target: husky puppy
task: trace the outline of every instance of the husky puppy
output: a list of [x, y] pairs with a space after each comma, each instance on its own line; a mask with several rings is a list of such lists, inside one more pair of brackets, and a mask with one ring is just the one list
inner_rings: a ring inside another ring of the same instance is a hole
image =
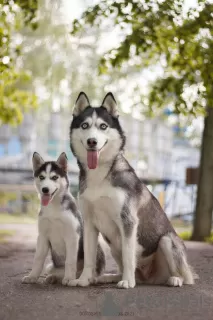
[[72, 282], [72, 285], [87, 286], [93, 282], [92, 273], [96, 256], [98, 234], [101, 233], [110, 246], [112, 255], [119, 266], [120, 274], [110, 275], [103, 275], [95, 280], [101, 283], [118, 282], [117, 287], [122, 288], [133, 288], [136, 282], [140, 283], [167, 284], [171, 286], [182, 286], [182, 284], [193, 284], [196, 277], [187, 261], [184, 244], [173, 228], [157, 200], [140, 180], [133, 169], [123, 155], [125, 143], [125, 136], [118, 119], [118, 113], [115, 99], [111, 92], [106, 95], [101, 106], [96, 108], [92, 107], [86, 94], [82, 92], [77, 99], [73, 114], [73, 118], [70, 129], [70, 143], [72, 152], [76, 156], [80, 171], [80, 189], [79, 204], [84, 217], [84, 247], [85, 255], [84, 268], [80, 278]]
[[[38, 235], [36, 251], [32, 270], [29, 275], [24, 277], [22, 280], [23, 283], [36, 283], [43, 269], [45, 260], [50, 249], [52, 260], [52, 265], [48, 267], [47, 271], [48, 275], [45, 280], [46, 283], [53, 283], [59, 281], [64, 285], [70, 286], [73, 280], [82, 272], [84, 256], [83, 245], [83, 224], [81, 215], [77, 208], [75, 200], [69, 190], [69, 183], [67, 173], [67, 158], [65, 153], [61, 154], [56, 162], [45, 162], [39, 154], [35, 152], [32, 159], [33, 163], [34, 179], [36, 188], [41, 202], [41, 206], [38, 219]], [[99, 245], [98, 250], [96, 268], [96, 275], [101, 274], [105, 264], [105, 260], [104, 253]]]

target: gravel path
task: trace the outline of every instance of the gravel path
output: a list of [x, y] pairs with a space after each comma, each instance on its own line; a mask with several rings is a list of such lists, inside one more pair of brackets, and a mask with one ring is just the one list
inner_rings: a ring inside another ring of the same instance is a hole
[[[54, 320], [58, 319], [62, 320], [77, 319], [148, 319], [156, 320], [160, 319], [185, 320], [199, 320], [203, 319], [208, 320], [213, 320], [213, 246], [206, 244], [188, 242], [187, 245], [190, 261], [200, 276], [195, 286], [185, 286], [181, 288], [172, 288], [160, 286], [137, 286], [135, 289], [123, 290], [116, 289], [115, 286], [95, 286], [88, 288], [68, 288], [57, 285], [45, 285], [41, 284], [31, 285], [21, 284], [21, 279], [30, 269], [32, 265], [34, 251], [36, 228], [28, 225], [22, 228], [22, 237], [16, 238], [17, 244], [13, 241], [7, 245], [7, 252], [2, 252], [4, 245], [0, 246], [0, 320]], [[115, 270], [116, 266], [108, 254], [107, 263], [107, 267], [108, 271]], [[32, 237], [27, 237], [30, 231]], [[30, 228], [28, 233], [26, 228]]]

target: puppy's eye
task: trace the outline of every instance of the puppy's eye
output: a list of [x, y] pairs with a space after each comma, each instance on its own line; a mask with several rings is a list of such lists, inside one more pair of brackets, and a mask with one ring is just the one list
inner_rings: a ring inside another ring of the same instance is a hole
[[44, 180], [46, 178], [42, 175], [40, 175], [39, 178], [40, 180]]
[[58, 175], [57, 177], [56, 175], [51, 178], [51, 179], [55, 181], [58, 179]]
[[90, 125], [86, 122], [82, 124], [81, 127], [83, 129], [87, 129], [89, 126]]
[[100, 126], [101, 131], [102, 130], [106, 130], [108, 126], [106, 124], [102, 123]]

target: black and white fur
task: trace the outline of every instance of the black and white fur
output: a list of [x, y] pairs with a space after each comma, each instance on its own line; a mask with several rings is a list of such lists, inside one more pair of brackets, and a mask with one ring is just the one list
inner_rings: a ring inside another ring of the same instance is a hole
[[[61, 154], [56, 162], [45, 162], [39, 154], [35, 152], [33, 155], [33, 168], [35, 185], [40, 199], [47, 194], [51, 199], [48, 205], [44, 206], [41, 204], [38, 220], [38, 235], [36, 251], [32, 270], [29, 275], [24, 277], [22, 280], [23, 283], [36, 283], [43, 269], [44, 263], [49, 250], [51, 253], [52, 263], [46, 270], [48, 274], [45, 280], [46, 283], [52, 283], [60, 281], [64, 285], [72, 286], [72, 281], [82, 273], [84, 256], [83, 245], [83, 223], [81, 215], [76, 205], [75, 200], [69, 190], [69, 183], [67, 173], [67, 158], [65, 153]], [[105, 259], [104, 254], [100, 246], [98, 246], [98, 251], [96, 267], [96, 275], [100, 275], [104, 268], [105, 264]]]
[[[115, 99], [111, 93], [107, 94], [100, 107], [95, 108], [91, 107], [87, 95], [82, 92], [77, 99], [70, 130], [70, 139], [71, 149], [76, 157], [80, 170], [80, 184], [79, 201], [84, 220], [84, 235], [85, 239], [84, 246], [85, 255], [84, 268], [80, 278], [72, 283], [72, 285], [87, 286], [94, 281], [92, 276], [97, 250], [97, 242], [99, 231], [111, 247], [111, 252], [119, 267], [121, 273], [116, 275], [107, 274], [95, 279], [101, 283], [118, 282], [117, 287], [122, 288], [133, 288], [136, 283], [168, 284], [170, 286], [182, 286], [182, 284], [193, 284], [196, 277], [187, 261], [184, 243], [179, 238], [157, 200], [140, 180], [133, 169], [123, 155], [123, 151], [125, 144], [125, 136], [118, 119], [118, 113]], [[94, 139], [98, 142], [95, 147], [99, 152], [98, 167], [92, 170], [88, 168], [87, 163], [88, 139]]]

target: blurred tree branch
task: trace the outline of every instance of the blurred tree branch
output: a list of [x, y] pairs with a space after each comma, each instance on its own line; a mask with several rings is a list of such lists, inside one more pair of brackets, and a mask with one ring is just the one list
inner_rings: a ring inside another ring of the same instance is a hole
[[25, 26], [36, 28], [36, 14], [38, 5], [37, 0], [4, 0], [0, 2], [0, 123], [6, 123], [17, 124], [22, 120], [23, 112], [28, 110], [28, 109], [36, 107], [36, 97], [32, 92], [25, 90], [21, 90], [19, 87], [20, 83], [28, 82], [30, 75], [26, 70], [20, 70], [17, 65], [17, 59], [21, 54], [21, 47], [15, 36], [19, 30]]

